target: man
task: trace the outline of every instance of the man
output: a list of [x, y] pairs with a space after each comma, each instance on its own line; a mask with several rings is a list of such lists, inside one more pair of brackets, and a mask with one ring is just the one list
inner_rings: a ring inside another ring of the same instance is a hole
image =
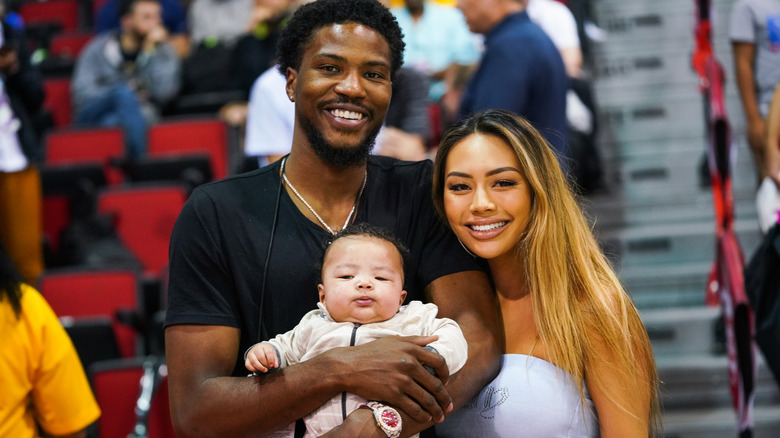
[[476, 35], [470, 32], [461, 12], [452, 7], [439, 5], [431, 1], [417, 0], [406, 0], [405, 6], [392, 8], [404, 36], [406, 47], [404, 58], [404, 65], [415, 69], [427, 75], [430, 79], [429, 98], [433, 101], [439, 101], [455, 85], [459, 76], [464, 75], [478, 62], [480, 54]]
[[[162, 19], [163, 23], [170, 35], [169, 41], [175, 49], [180, 58], [184, 57], [189, 49], [186, 18], [186, 11], [180, 0], [160, 0], [160, 4], [162, 11]], [[97, 33], [101, 33], [114, 30], [120, 28], [120, 16], [119, 9], [121, 0], [106, 0], [100, 7], [95, 17], [94, 30]]]
[[[337, 394], [347, 392], [397, 408], [403, 421], [377, 424], [370, 409], [357, 409], [330, 436], [387, 437], [394, 426], [402, 426], [404, 436], [423, 430], [468, 399], [498, 371], [500, 334], [495, 299], [483, 272], [476, 271], [473, 258], [465, 256], [454, 237], [441, 226], [430, 202], [431, 162], [408, 162], [368, 155], [390, 102], [392, 76], [402, 63], [403, 44], [400, 30], [388, 10], [374, 0], [320, 0], [301, 7], [287, 25], [280, 42], [280, 71], [285, 71], [287, 97], [296, 103], [292, 149], [288, 157], [267, 167], [195, 189], [181, 213], [171, 239], [169, 298], [166, 319], [166, 349], [172, 418], [179, 437], [256, 435], [271, 431], [303, 417]], [[357, 222], [368, 222], [394, 232], [412, 251], [406, 274], [407, 299], [434, 301], [439, 307], [441, 316], [457, 320], [469, 344], [469, 359], [463, 370], [450, 377], [441, 357], [421, 347], [434, 340], [426, 337], [386, 338], [361, 346], [337, 348], [312, 359], [265, 376], [243, 377], [243, 352], [254, 343], [290, 329], [318, 299], [316, 262], [332, 233]], [[421, 364], [432, 366], [439, 378], [428, 372]]]
[[568, 76], [575, 78], [580, 76], [583, 59], [576, 20], [568, 6], [556, 0], [527, 0], [526, 10], [531, 20], [542, 28], [559, 50], [567, 72]]
[[179, 89], [180, 66], [178, 57], [171, 45], [167, 42], [168, 34], [161, 20], [161, 7], [157, 0], [124, 0], [120, 6], [121, 31], [100, 34], [87, 45], [76, 62], [71, 87], [76, 125], [120, 126], [124, 129], [130, 156], [140, 156], [146, 151], [146, 126], [158, 119], [161, 107], [175, 97]]
[[527, 0], [458, 0], [458, 7], [462, 10], [471, 31], [485, 35], [485, 49], [481, 63], [465, 90], [459, 112], [459, 118], [490, 108], [506, 109], [526, 118], [541, 132], [558, 154], [562, 165], [566, 169], [570, 155], [567, 143], [566, 96], [569, 84], [567, 74], [560, 54], [554, 44], [541, 28], [530, 20], [525, 8]]
[[768, 173], [765, 159], [766, 125], [766, 118], [775, 87], [780, 81], [780, 3], [776, 0], [739, 0], [731, 8], [729, 36], [732, 44], [735, 73], [740, 96], [747, 124], [747, 138], [756, 166], [759, 183]]

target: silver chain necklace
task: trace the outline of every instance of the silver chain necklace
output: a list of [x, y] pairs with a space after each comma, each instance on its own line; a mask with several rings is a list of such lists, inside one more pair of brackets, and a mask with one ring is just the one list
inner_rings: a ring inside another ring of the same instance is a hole
[[[288, 179], [284, 171], [286, 160], [286, 156], [281, 163], [281, 172], [283, 180], [289, 187], [300, 201], [304, 204], [325, 228], [332, 235], [336, 233], [320, 216], [301, 195]], [[367, 179], [367, 173], [364, 173], [363, 181], [359, 193], [345, 222], [341, 229], [346, 228], [355, 212], [357, 204], [363, 193]]]

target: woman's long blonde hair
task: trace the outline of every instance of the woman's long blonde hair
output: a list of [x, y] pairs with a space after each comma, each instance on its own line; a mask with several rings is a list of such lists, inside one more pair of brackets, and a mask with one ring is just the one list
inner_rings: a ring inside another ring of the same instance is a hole
[[[440, 217], [447, 223], [444, 207], [445, 171], [447, 157], [454, 146], [472, 134], [492, 135], [499, 138], [512, 148], [520, 161], [521, 170], [530, 187], [532, 203], [525, 236], [517, 245], [518, 262], [523, 264], [539, 335], [547, 350], [552, 363], [571, 374], [584, 400], [583, 383], [589, 363], [599, 360], [602, 366], [606, 362], [617, 381], [632, 382], [633, 387], [620, 390], [650, 395], [649, 425], [652, 435], [660, 425], [660, 410], [658, 400], [658, 378], [649, 338], [637, 310], [598, 244], [586, 219], [581, 210], [552, 150], [536, 129], [523, 118], [505, 110], [488, 110], [473, 116], [453, 127], [443, 138], [436, 154], [433, 187], [433, 200]], [[598, 387], [615, 403], [617, 392], [609, 381], [596, 381], [592, 378], [587, 382]], [[597, 344], [611, 353], [609, 358], [597, 357]], [[638, 417], [637, 412], [628, 412]]]

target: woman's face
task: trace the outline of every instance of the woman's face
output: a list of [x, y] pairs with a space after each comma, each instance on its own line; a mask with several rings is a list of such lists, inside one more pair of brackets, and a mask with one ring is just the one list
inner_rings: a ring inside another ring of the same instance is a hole
[[531, 207], [531, 190], [521, 170], [519, 160], [511, 147], [498, 137], [490, 135], [472, 134], [455, 145], [451, 150], [446, 160], [444, 182], [444, 206], [450, 226], [461, 241], [474, 253], [480, 257], [490, 260], [506, 256], [513, 257], [513, 251], [525, 231]]

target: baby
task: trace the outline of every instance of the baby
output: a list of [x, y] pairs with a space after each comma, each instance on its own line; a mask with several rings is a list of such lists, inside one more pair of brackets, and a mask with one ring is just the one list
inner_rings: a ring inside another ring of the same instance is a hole
[[[439, 339], [426, 347], [443, 356], [451, 374], [455, 373], [465, 364], [467, 357], [467, 343], [458, 325], [452, 319], [438, 318], [436, 305], [413, 301], [402, 307], [407, 292], [403, 288], [404, 279], [403, 268], [407, 250], [392, 234], [380, 228], [365, 224], [349, 226], [337, 234], [323, 254], [318, 309], [307, 313], [295, 328], [268, 341], [255, 344], [245, 353], [245, 364], [248, 370], [261, 373], [303, 361], [336, 347], [364, 344], [385, 336], [437, 335]], [[373, 410], [379, 426], [390, 437], [400, 434], [401, 418], [393, 408], [349, 394], [344, 401], [340, 394], [303, 419], [307, 429], [306, 436], [320, 436], [343, 422], [342, 402], [349, 413], [365, 404]], [[293, 424], [281, 433], [292, 437]]]

